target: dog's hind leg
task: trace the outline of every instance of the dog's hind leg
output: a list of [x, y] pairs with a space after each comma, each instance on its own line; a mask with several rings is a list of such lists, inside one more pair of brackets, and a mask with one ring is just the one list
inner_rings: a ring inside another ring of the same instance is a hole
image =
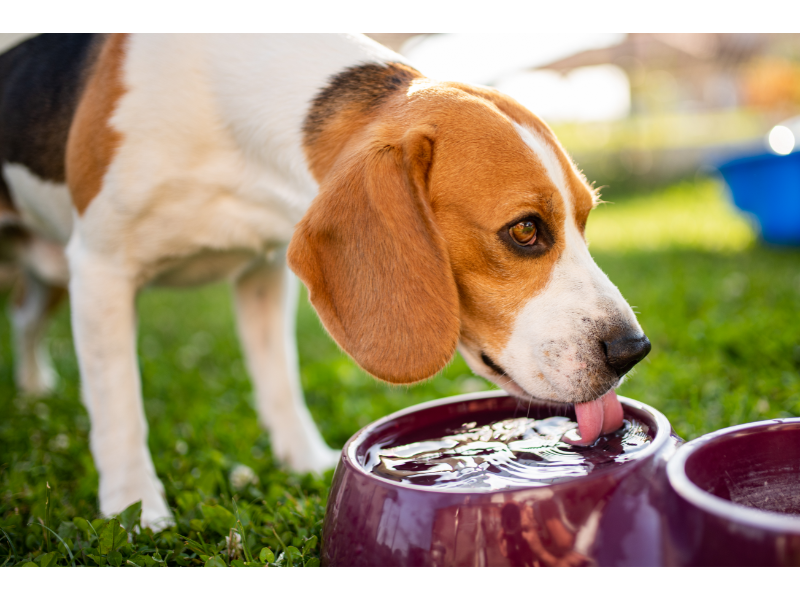
[[295, 335], [295, 320], [299, 283], [286, 266], [284, 250], [271, 262], [260, 261], [239, 278], [235, 286], [235, 301], [239, 333], [251, 378], [254, 384], [257, 408], [260, 420], [270, 433], [273, 452], [278, 459], [296, 471], [320, 473], [335, 466], [339, 453], [329, 448], [321, 436], [305, 404], [300, 381]]
[[39, 396], [52, 392], [57, 381], [57, 376], [51, 362], [50, 357], [43, 339], [48, 317], [65, 295], [64, 288], [48, 284], [27, 269], [23, 269], [12, 296], [9, 308], [9, 315], [13, 332], [14, 362], [16, 383], [21, 392], [28, 395]]
[[148, 430], [143, 408], [136, 350], [135, 284], [124, 261], [85, 249], [78, 238], [74, 237], [68, 248], [71, 275], [70, 288], [73, 333], [81, 374], [83, 398], [91, 419], [90, 445], [99, 475], [99, 500], [101, 513], [108, 516], [118, 513], [137, 500], [142, 500], [142, 524], [158, 529], [170, 525], [172, 518], [164, 498], [163, 486], [157, 477], [147, 443]]

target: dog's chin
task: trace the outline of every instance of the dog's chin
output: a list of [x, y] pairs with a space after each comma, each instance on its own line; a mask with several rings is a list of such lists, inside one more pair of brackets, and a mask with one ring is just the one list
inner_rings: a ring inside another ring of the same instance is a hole
[[559, 398], [545, 398], [530, 393], [509, 376], [501, 378], [492, 373], [487, 373], [482, 376], [500, 387], [511, 396], [525, 402], [542, 405], [558, 406], [579, 404], [596, 400], [609, 391], [619, 386], [622, 380], [617, 380], [611, 383], [600, 393], [585, 397], [586, 393], [578, 393], [563, 399]]
[[523, 402], [544, 405], [561, 405], [572, 402], [566, 401], [560, 401], [555, 399], [543, 398], [534, 395], [528, 392], [510, 377], [507, 376], [502, 379], [493, 374], [482, 374], [482, 376], [500, 387], [511, 396]]

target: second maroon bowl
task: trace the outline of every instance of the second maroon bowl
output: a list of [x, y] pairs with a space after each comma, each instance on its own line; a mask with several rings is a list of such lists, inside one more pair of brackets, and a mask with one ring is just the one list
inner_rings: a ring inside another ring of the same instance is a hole
[[[637, 458], [574, 479], [545, 486], [497, 491], [467, 491], [432, 488], [384, 479], [366, 468], [366, 452], [378, 441], [403, 438], [413, 432], [434, 431], [468, 421], [485, 423], [518, 416], [519, 402], [502, 392], [485, 392], [431, 402], [406, 409], [367, 426], [350, 439], [343, 450], [330, 493], [323, 532], [322, 563], [331, 566], [527, 566], [544, 565], [656, 566], [664, 563], [665, 537], [663, 501], [666, 487], [665, 464], [680, 443], [663, 414], [642, 403], [620, 397], [626, 415], [646, 423], [653, 437], [649, 447], [636, 454]], [[553, 407], [531, 407], [529, 416], [539, 419], [555, 415]]]
[[800, 566], [800, 417], [750, 423], [713, 432], [684, 445], [669, 462], [667, 469], [669, 485], [666, 503], [669, 526], [667, 564], [683, 566]]

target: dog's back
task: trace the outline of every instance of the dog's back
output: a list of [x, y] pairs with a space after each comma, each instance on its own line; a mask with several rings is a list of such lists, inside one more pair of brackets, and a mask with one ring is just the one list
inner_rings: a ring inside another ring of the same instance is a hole
[[[42, 180], [57, 183], [65, 183], [65, 150], [70, 126], [86, 76], [102, 37], [97, 34], [44, 34], [22, 42], [0, 56], [0, 163], [4, 171], [11, 165], [21, 165]], [[13, 206], [5, 178], [0, 171], [0, 201], [9, 207]]]

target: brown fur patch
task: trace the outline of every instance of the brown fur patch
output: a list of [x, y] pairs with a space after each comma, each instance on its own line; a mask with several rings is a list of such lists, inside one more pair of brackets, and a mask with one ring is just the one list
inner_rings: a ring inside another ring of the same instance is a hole
[[75, 207], [81, 215], [101, 189], [103, 178], [121, 141], [121, 135], [112, 128], [108, 122], [124, 90], [121, 71], [125, 55], [126, 34], [111, 34], [105, 42], [78, 106], [69, 134], [66, 157], [67, 180]]
[[[496, 357], [506, 345], [518, 313], [529, 299], [543, 289], [549, 280], [553, 268], [564, 247], [564, 211], [562, 203], [552, 201], [558, 191], [546, 172], [514, 128], [512, 121], [539, 128], [546, 126], [513, 100], [494, 91], [457, 84], [443, 84], [440, 89], [420, 92], [446, 98], [448, 107], [437, 119], [438, 138], [435, 147], [436, 160], [431, 171], [431, 195], [437, 220], [447, 241], [454, 275], [459, 288], [462, 342], [478, 355], [483, 352]], [[525, 256], [513, 251], [499, 239], [499, 233], [514, 220], [536, 214], [551, 236], [551, 248], [537, 256]]]
[[[46, 304], [44, 308], [43, 316], [52, 315], [69, 293], [66, 288], [60, 286], [48, 284]], [[11, 299], [13, 306], [17, 309], [21, 309], [27, 301], [28, 291], [26, 283], [26, 277], [18, 277], [12, 290]]]
[[[527, 301], [545, 287], [565, 244], [565, 208], [555, 184], [514, 128], [514, 122], [530, 127], [550, 143], [564, 166], [571, 195], [583, 203], [592, 196], [547, 126], [518, 103], [494, 90], [461, 84], [437, 83], [416, 77], [371, 104], [338, 97], [313, 135], [306, 135], [306, 151], [315, 174], [321, 182], [321, 192], [300, 225], [289, 249], [289, 264], [308, 285], [313, 303], [330, 333], [370, 373], [391, 381], [410, 382], [436, 373], [452, 352], [451, 326], [460, 323], [459, 338], [471, 350], [496, 356], [505, 347], [516, 317]], [[502, 235], [515, 220], [535, 215], [543, 230], [541, 252], [527, 255], [505, 242]], [[452, 299], [453, 284], [457, 292], [457, 302]]]
[[329, 85], [316, 96], [303, 125], [304, 146], [313, 175], [321, 182], [354, 133], [363, 129], [369, 122], [378, 108], [393, 94], [407, 90], [412, 81], [422, 76], [415, 70], [398, 62], [387, 65], [366, 64], [348, 69], [332, 77]]
[[492, 88], [488, 88], [456, 83], [450, 85], [486, 99], [491, 102], [512, 119], [521, 125], [526, 126], [532, 130], [552, 148], [562, 167], [573, 204], [574, 219], [579, 231], [583, 233], [589, 214], [596, 204], [596, 197], [582, 173], [577, 171], [571, 159], [549, 126], [513, 99]]
[[288, 263], [309, 288], [311, 300], [328, 332], [363, 368], [378, 378], [394, 383], [410, 383], [433, 376], [445, 366], [455, 353], [459, 329], [457, 289], [449, 266], [445, 245], [423, 193], [430, 143], [424, 130], [413, 134], [400, 146], [386, 146], [369, 140], [339, 163], [339, 169], [323, 183], [319, 195], [298, 226], [288, 249]]

